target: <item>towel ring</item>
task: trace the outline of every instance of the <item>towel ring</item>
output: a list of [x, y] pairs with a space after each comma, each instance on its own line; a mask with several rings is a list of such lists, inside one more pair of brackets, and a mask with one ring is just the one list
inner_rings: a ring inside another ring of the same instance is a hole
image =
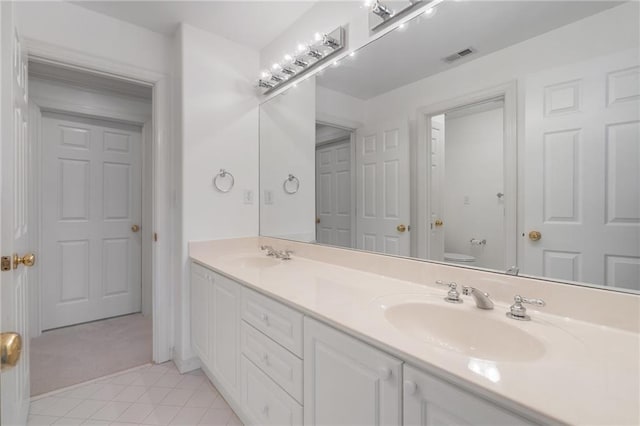
[[[298, 192], [300, 186], [300, 182], [298, 178], [295, 176], [291, 174], [289, 174], [287, 179], [283, 182], [283, 188], [285, 193], [290, 194], [294, 194]], [[291, 182], [293, 182], [293, 187], [291, 190], [289, 187]]]
[[[213, 179], [213, 184], [216, 189], [220, 192], [225, 193], [229, 192], [233, 187], [235, 181], [233, 175], [229, 172], [224, 169], [220, 169], [220, 171]], [[223, 179], [227, 177], [227, 175], [230, 179], [230, 183], [227, 188], [221, 187], [219, 184], [219, 179]]]

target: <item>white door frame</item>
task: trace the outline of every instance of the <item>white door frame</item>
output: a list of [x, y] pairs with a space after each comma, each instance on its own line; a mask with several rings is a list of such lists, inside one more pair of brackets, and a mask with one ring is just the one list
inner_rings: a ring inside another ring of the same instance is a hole
[[517, 82], [513, 81], [499, 86], [475, 92], [417, 109], [418, 142], [416, 148], [416, 152], [411, 165], [414, 172], [411, 177], [416, 183], [411, 186], [416, 187], [413, 199], [418, 201], [412, 205], [412, 218], [411, 223], [415, 225], [416, 237], [412, 239], [412, 256], [429, 260], [430, 210], [431, 212], [428, 187], [429, 179], [428, 167], [419, 167], [418, 159], [423, 159], [426, 164], [431, 164], [431, 128], [430, 123], [431, 117], [445, 113], [449, 111], [491, 99], [504, 98], [504, 164], [505, 242], [505, 265], [516, 265], [516, 252], [518, 240], [517, 233], [518, 180], [517, 167], [518, 154], [517, 125]]
[[99, 57], [64, 48], [37, 40], [27, 39], [25, 42], [29, 57], [39, 61], [124, 79], [152, 87], [152, 126], [147, 121], [143, 130], [143, 139], [148, 139], [144, 135], [152, 132], [150, 149], [152, 153], [150, 171], [152, 195], [152, 207], [150, 213], [149, 235], [159, 234], [158, 240], [151, 245], [152, 318], [153, 326], [153, 361], [158, 363], [170, 360], [172, 356], [171, 320], [173, 316], [172, 302], [172, 293], [169, 277], [174, 276], [173, 270], [175, 266], [171, 261], [171, 241], [174, 237], [171, 224], [174, 218], [173, 209], [171, 203], [173, 187], [170, 138], [173, 130], [170, 117], [171, 85], [168, 75], [128, 64], [116, 62]]
[[[316, 123], [329, 126], [350, 132], [350, 169], [351, 191], [351, 248], [355, 249], [356, 235], [357, 200], [356, 195], [356, 183], [355, 144], [355, 137], [356, 127], [352, 127], [355, 123], [340, 120], [334, 117], [330, 118], [326, 117], [316, 118]], [[318, 145], [316, 142], [316, 148], [327, 143], [332, 143], [337, 140], [331, 140]], [[341, 122], [337, 124], [336, 122]], [[344, 138], [339, 139], [343, 140]]]

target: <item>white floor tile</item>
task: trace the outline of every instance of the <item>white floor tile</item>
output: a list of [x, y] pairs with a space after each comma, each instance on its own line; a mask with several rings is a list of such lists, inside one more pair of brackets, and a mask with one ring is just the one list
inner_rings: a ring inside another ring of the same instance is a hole
[[54, 424], [54, 425], [59, 426], [73, 426], [80, 425], [87, 419], [81, 418], [73, 418], [66, 417], [62, 418], [59, 418]]
[[168, 372], [161, 377], [154, 385], [160, 387], [166, 387], [173, 388], [182, 380], [183, 376], [182, 376], [176, 372]]
[[106, 401], [90, 400], [84, 400], [65, 415], [65, 417], [88, 419], [99, 410], [105, 406], [107, 402]]
[[139, 403], [155, 404], [159, 404], [167, 395], [171, 390], [171, 388], [151, 387], [147, 388], [145, 393], [143, 393], [137, 401]]
[[33, 426], [50, 425], [54, 423], [54, 422], [58, 420], [58, 417], [53, 416], [37, 415], [29, 415], [27, 422], [27, 426]]
[[144, 419], [143, 424], [148, 425], [168, 425], [173, 419], [180, 410], [180, 407], [172, 406], [156, 406], [156, 408]]
[[133, 403], [127, 410], [123, 412], [117, 420], [120, 422], [126, 422], [139, 424], [154, 410], [154, 406], [149, 404], [145, 404]]
[[125, 389], [125, 385], [111, 384], [104, 384], [101, 389], [96, 392], [88, 397], [87, 399], [99, 400], [106, 401], [110, 401], [114, 398]]
[[138, 400], [141, 396], [141, 395], [145, 393], [147, 389], [146, 387], [138, 386], [129, 386], [113, 398], [113, 401], [128, 402], [134, 402]]
[[232, 412], [230, 409], [220, 408], [211, 408], [206, 411], [204, 415], [200, 420], [199, 425], [213, 426], [217, 426], [226, 425], [232, 414]]
[[160, 365], [155, 365], [103, 379], [46, 397], [34, 400], [31, 404], [28, 425], [38, 426], [55, 424], [56, 426], [101, 425], [121, 426], [126, 425], [157, 425], [188, 426], [203, 425], [242, 426], [241, 422], [222, 397], [200, 369], [180, 375], [172, 362]]
[[207, 410], [207, 408], [201, 407], [183, 407], [177, 414], [174, 418], [170, 423], [171, 425], [182, 426], [193, 426], [197, 425]]
[[113, 401], [109, 401], [106, 405], [91, 416], [92, 419], [110, 421], [114, 421], [125, 411], [133, 404], [130, 403]]
[[64, 416], [75, 407], [80, 404], [82, 400], [74, 398], [69, 398], [50, 397], [46, 398], [51, 400], [49, 402], [38, 414], [42, 415], [60, 417]]
[[203, 376], [199, 376], [183, 375], [182, 380], [175, 385], [175, 388], [182, 389], [197, 389], [203, 384], [205, 380]]
[[182, 389], [171, 389], [167, 395], [160, 403], [160, 405], [184, 406], [189, 399], [190, 399], [194, 392], [194, 390]]

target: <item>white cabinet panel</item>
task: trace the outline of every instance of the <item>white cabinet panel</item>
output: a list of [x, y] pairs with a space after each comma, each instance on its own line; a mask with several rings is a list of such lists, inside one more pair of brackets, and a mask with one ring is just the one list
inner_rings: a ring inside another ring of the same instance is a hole
[[404, 390], [403, 411], [404, 425], [410, 426], [418, 425], [422, 426], [441, 425], [489, 425], [494, 426], [503, 425], [507, 426], [526, 425], [534, 424], [467, 392], [409, 366], [404, 365]]
[[302, 357], [302, 341], [303, 315], [299, 312], [254, 291], [245, 288], [243, 289], [242, 312], [242, 318], [246, 321], [289, 350], [299, 357]]
[[209, 343], [210, 347], [210, 369], [218, 381], [223, 384], [228, 394], [235, 398], [239, 395], [239, 356], [240, 307], [241, 289], [240, 285], [218, 274], [212, 273], [212, 277], [210, 301], [211, 305], [209, 309], [210, 323]]
[[304, 341], [304, 408], [305, 425], [401, 425], [401, 404], [402, 362], [378, 350], [347, 335], [309, 318], [305, 318]]
[[272, 379], [299, 402], [302, 403], [303, 385], [303, 369], [302, 360], [297, 357], [287, 350], [273, 341], [250, 325], [242, 320], [241, 329], [241, 350], [243, 354]]
[[191, 302], [191, 340], [193, 349], [204, 364], [209, 364], [210, 349], [209, 348], [209, 324], [211, 284], [211, 271], [208, 270], [196, 264], [191, 264], [190, 292]]
[[287, 426], [302, 425], [302, 408], [297, 402], [281, 389], [266, 375], [251, 362], [246, 357], [242, 356], [242, 393], [241, 404], [252, 421], [252, 424], [259, 425]]

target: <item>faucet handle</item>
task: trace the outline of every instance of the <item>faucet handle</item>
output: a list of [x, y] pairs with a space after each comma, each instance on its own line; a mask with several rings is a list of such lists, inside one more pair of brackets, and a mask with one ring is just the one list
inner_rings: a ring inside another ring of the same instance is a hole
[[459, 304], [464, 302], [460, 297], [460, 294], [457, 289], [457, 283], [451, 282], [446, 283], [441, 280], [436, 280], [435, 283], [439, 285], [445, 285], [449, 287], [449, 290], [446, 297], [444, 299], [446, 302]]
[[541, 307], [547, 306], [543, 299], [536, 299], [526, 298], [519, 295], [514, 295], [514, 304], [510, 306], [510, 310], [506, 313], [507, 317], [517, 320], [528, 321], [532, 318], [526, 313], [526, 307], [522, 304], [532, 304]]

